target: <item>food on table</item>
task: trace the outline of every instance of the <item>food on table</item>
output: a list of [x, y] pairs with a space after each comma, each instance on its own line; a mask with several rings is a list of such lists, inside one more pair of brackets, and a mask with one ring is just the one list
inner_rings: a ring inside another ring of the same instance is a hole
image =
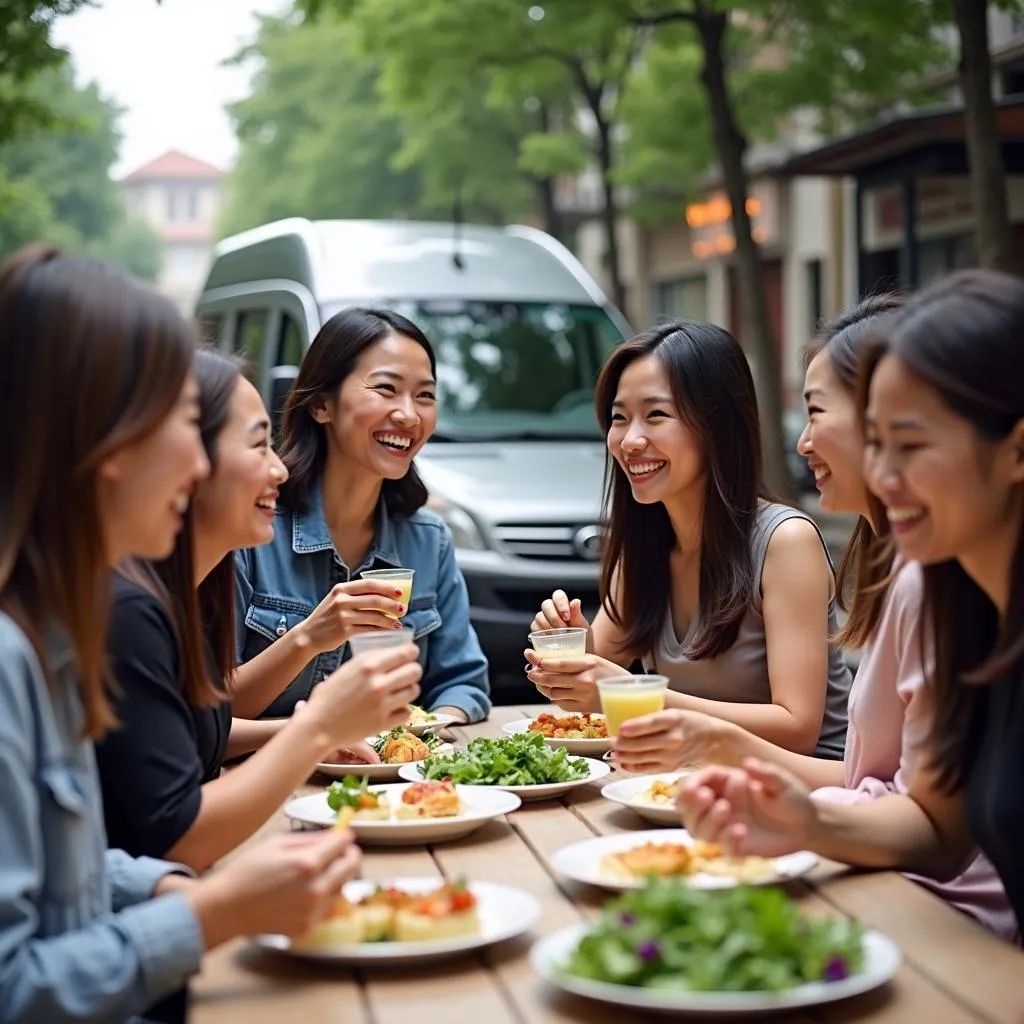
[[562, 969], [570, 975], [625, 986], [699, 992], [784, 991], [809, 982], [840, 980], [863, 970], [862, 931], [858, 923], [847, 918], [807, 917], [781, 889], [746, 887], [710, 891], [693, 889], [678, 879], [651, 879], [643, 886], [609, 903], [593, 928], [589, 930]]
[[604, 739], [608, 738], [607, 723], [604, 717], [587, 713], [579, 714], [557, 715], [545, 712], [541, 714], [529, 724], [528, 731], [540, 733], [545, 739]]
[[426, 759], [435, 750], [442, 746], [442, 741], [432, 733], [427, 732], [418, 738], [404, 726], [399, 725], [372, 741], [371, 745], [383, 763], [391, 765], [409, 763]]
[[449, 778], [454, 782], [464, 784], [518, 786], [553, 784], [585, 779], [589, 776], [589, 767], [584, 759], [569, 757], [564, 747], [549, 747], [539, 733], [527, 732], [495, 739], [479, 737], [465, 747], [446, 754], [434, 753], [421, 767], [422, 776], [428, 780]]
[[292, 941], [293, 947], [312, 949], [354, 944], [363, 941], [364, 929], [363, 920], [359, 908], [340, 895], [333, 903], [324, 918], [303, 935], [295, 937]]
[[643, 791], [634, 798], [634, 802], [663, 807], [673, 805], [681, 789], [685, 779], [681, 778], [671, 781], [656, 779]]
[[344, 827], [341, 816], [345, 814], [345, 822], [352, 821], [388, 820], [391, 815], [391, 808], [386, 794], [368, 790], [369, 779], [365, 777], [361, 780], [354, 776], [345, 776], [343, 780], [332, 783], [327, 791], [327, 801], [330, 808], [339, 812], [339, 820], [335, 827]]
[[405, 891], [395, 887], [379, 887], [361, 900], [353, 902], [343, 897], [337, 899], [324, 919], [303, 935], [293, 940], [293, 947], [300, 949], [325, 949], [340, 945], [383, 941], [416, 942], [437, 940], [478, 933], [480, 929], [476, 898], [461, 880], [424, 893]]
[[692, 844], [647, 842], [620, 852], [608, 854], [601, 860], [600, 872], [609, 877], [632, 880], [654, 875], [663, 877], [692, 875], [702, 873], [734, 878], [742, 882], [758, 882], [773, 876], [777, 873], [772, 859], [751, 856], [737, 857], [727, 856], [718, 845], [695, 840]]
[[396, 941], [428, 941], [478, 933], [480, 927], [475, 896], [462, 884], [444, 886], [439, 891], [414, 899], [395, 911], [392, 937]]
[[406, 723], [407, 727], [417, 727], [427, 725], [431, 723], [436, 722], [437, 718], [435, 714], [415, 705], [408, 705], [409, 717]]
[[444, 779], [411, 783], [403, 792], [401, 800], [395, 811], [396, 817], [400, 819], [455, 817], [462, 813], [463, 807], [455, 786], [449, 779]]
[[326, 793], [328, 807], [340, 813], [335, 827], [342, 828], [351, 821], [362, 822], [372, 821], [407, 820], [430, 818], [455, 817], [463, 813], [465, 808], [454, 784], [449, 780], [415, 782], [406, 787], [397, 806], [390, 802], [386, 792], [370, 790], [368, 777], [347, 776], [342, 780], [331, 784]]

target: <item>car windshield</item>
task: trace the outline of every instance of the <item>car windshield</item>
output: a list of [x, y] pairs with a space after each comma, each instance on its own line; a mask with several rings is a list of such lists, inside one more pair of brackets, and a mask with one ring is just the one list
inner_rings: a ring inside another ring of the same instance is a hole
[[593, 408], [593, 390], [596, 377], [609, 352], [624, 338], [612, 319], [599, 307], [539, 303], [420, 301], [379, 302], [410, 318], [422, 328], [431, 341], [436, 352], [438, 384], [438, 422], [435, 440], [600, 439]]

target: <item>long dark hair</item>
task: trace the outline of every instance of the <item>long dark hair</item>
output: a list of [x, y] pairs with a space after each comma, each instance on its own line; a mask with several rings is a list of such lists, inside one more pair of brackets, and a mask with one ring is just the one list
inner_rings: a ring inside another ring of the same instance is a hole
[[[120, 567], [121, 574], [147, 589], [161, 601], [171, 617], [180, 653], [180, 673], [182, 688], [190, 704], [199, 707], [215, 707], [225, 699], [225, 684], [233, 673], [235, 665], [234, 586], [234, 552], [229, 553], [218, 563], [197, 588], [195, 584], [195, 513], [190, 505], [172, 553], [168, 558], [155, 562], [132, 560]], [[229, 417], [231, 401], [244, 371], [244, 364], [234, 357], [205, 346], [197, 350], [194, 363], [200, 398], [200, 433], [213, 473], [217, 466], [218, 439]], [[209, 656], [217, 676], [211, 679]]]
[[[849, 616], [835, 637], [836, 643], [849, 648], [860, 648], [871, 639], [878, 625], [891, 577], [895, 550], [889, 531], [884, 508], [875, 496], [868, 492], [871, 520], [859, 516], [838, 568], [836, 587], [838, 604]], [[856, 401], [862, 358], [869, 345], [874, 343], [885, 326], [904, 305], [903, 297], [892, 292], [865, 297], [855, 306], [822, 327], [816, 340], [806, 351], [804, 357], [805, 371], [813, 359], [824, 351], [837, 382]]]
[[[954, 274], [912, 297], [887, 332], [887, 345], [876, 346], [866, 365], [861, 399], [882, 356], [889, 351], [936, 391], [944, 404], [990, 442], [1006, 439], [1024, 415], [1024, 281], [1007, 273], [971, 269]], [[940, 787], [949, 794], [961, 789], [973, 758], [983, 696], [976, 687], [1024, 671], [1024, 527], [1010, 567], [1010, 595], [1002, 624], [993, 603], [956, 560], [924, 566], [925, 645], [934, 658], [935, 713], [931, 735], [931, 761]]]
[[117, 723], [106, 688], [106, 642], [110, 604], [110, 558], [105, 548], [97, 490], [97, 470], [115, 451], [144, 439], [161, 425], [177, 404], [192, 363], [196, 335], [170, 301], [97, 260], [63, 254], [51, 246], [31, 246], [0, 267], [0, 535], [0, 608], [14, 619], [32, 643], [45, 672], [49, 672], [44, 639], [46, 629], [55, 625], [66, 631], [77, 663], [85, 712], [84, 735], [97, 739]]
[[[749, 365], [740, 345], [726, 330], [708, 323], [680, 322], [663, 325], [636, 336], [616, 349], [604, 365], [595, 388], [597, 418], [606, 434], [611, 427], [612, 407], [623, 371], [636, 360], [652, 355], [663, 364], [678, 414], [699, 439], [707, 478], [702, 519], [699, 630], [686, 653], [693, 660], [715, 657], [732, 647], [756, 586], [752, 540], [760, 498], [769, 498], [762, 483], [762, 448], [755, 389]], [[676, 540], [663, 504], [644, 505], [633, 500], [628, 478], [615, 459], [609, 455], [606, 466], [604, 516], [607, 526], [601, 577], [602, 599], [614, 624], [624, 632], [623, 653], [640, 658], [654, 648], [671, 598], [670, 555]]]
[[[290, 475], [281, 489], [281, 501], [291, 509], [302, 513], [308, 506], [310, 493], [320, 480], [326, 462], [327, 446], [324, 427], [313, 418], [312, 409], [326, 398], [335, 394], [353, 370], [360, 356], [376, 343], [391, 335], [402, 335], [418, 343], [428, 355], [432, 373], [436, 374], [436, 363], [433, 349], [426, 335], [410, 320], [390, 310], [354, 307], [338, 312], [322, 326], [301, 363], [297, 379], [290, 392], [283, 411], [280, 456]], [[427, 503], [428, 492], [413, 464], [400, 480], [383, 480], [382, 496], [389, 514], [396, 518], [407, 518]]]

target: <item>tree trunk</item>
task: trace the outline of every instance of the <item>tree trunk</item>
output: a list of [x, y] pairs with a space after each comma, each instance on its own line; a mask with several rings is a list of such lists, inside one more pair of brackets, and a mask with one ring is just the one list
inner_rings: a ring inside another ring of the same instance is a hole
[[[545, 231], [554, 238], [563, 242], [561, 218], [556, 201], [555, 179], [550, 177], [531, 179], [534, 186], [536, 197]], [[552, 127], [550, 112], [546, 104], [541, 102], [538, 108], [539, 130], [544, 133], [549, 133]]]
[[561, 219], [557, 206], [555, 194], [555, 181], [551, 178], [533, 178], [532, 180], [536, 195], [536, 199], [544, 229], [551, 236], [563, 242]]
[[614, 164], [614, 156], [610, 125], [606, 122], [599, 109], [594, 108], [598, 139], [598, 159], [601, 176], [604, 203], [601, 217], [606, 237], [607, 271], [611, 284], [614, 304], [628, 317], [625, 290], [622, 279], [617, 230], [619, 216], [617, 191], [611, 177]]
[[1008, 206], [1006, 178], [998, 129], [996, 108], [992, 97], [991, 80], [992, 76], [987, 19], [988, 3], [984, 0], [953, 0], [953, 8], [960, 41], [960, 81], [964, 99], [967, 150], [970, 170], [970, 188], [975, 220], [975, 235], [979, 266], [1010, 271], [1014, 270], [1013, 246]]
[[727, 22], [727, 14], [702, 10], [695, 17], [704, 52], [702, 80], [707, 96], [712, 124], [713, 140], [731, 210], [737, 267], [736, 280], [739, 286], [745, 337], [754, 356], [755, 379], [758, 391], [765, 459], [765, 479], [772, 491], [784, 500], [793, 496], [793, 484], [787, 471], [783, 433], [780, 369], [773, 340], [758, 246], [753, 238], [750, 218], [746, 208], [748, 185], [744, 162], [746, 142], [737, 125], [728, 88], [723, 53]]

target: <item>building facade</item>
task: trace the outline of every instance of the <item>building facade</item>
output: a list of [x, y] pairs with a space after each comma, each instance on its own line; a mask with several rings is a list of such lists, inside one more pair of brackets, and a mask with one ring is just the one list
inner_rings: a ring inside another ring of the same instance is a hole
[[157, 286], [177, 303], [184, 313], [190, 316], [210, 265], [215, 239], [215, 224], [221, 201], [221, 179], [224, 173], [213, 165], [172, 149], [124, 177], [120, 183], [128, 210], [151, 227], [161, 238], [163, 245], [163, 263]]

